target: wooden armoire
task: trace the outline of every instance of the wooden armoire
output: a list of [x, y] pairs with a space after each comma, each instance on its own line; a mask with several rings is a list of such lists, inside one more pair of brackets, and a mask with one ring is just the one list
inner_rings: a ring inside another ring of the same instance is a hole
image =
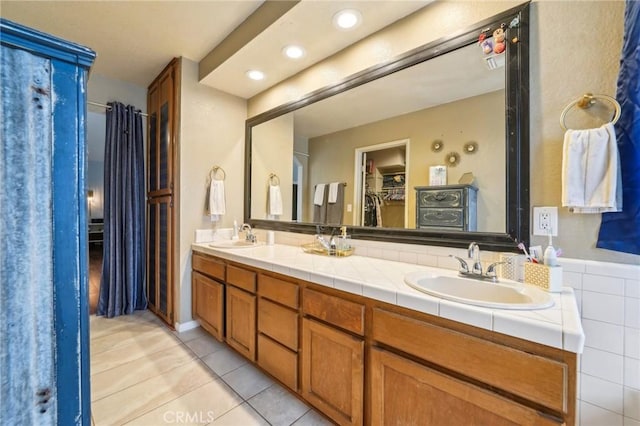
[[179, 114], [180, 58], [174, 58], [148, 87], [148, 98], [147, 195], [147, 291], [149, 309], [170, 325], [174, 326], [174, 275], [178, 257], [177, 231], [178, 173], [177, 145], [179, 133]]
[[85, 120], [88, 72], [96, 54], [90, 49], [0, 18], [0, 328], [0, 365], [1, 425], [90, 425], [90, 386], [88, 284], [88, 241], [86, 171], [87, 161]]

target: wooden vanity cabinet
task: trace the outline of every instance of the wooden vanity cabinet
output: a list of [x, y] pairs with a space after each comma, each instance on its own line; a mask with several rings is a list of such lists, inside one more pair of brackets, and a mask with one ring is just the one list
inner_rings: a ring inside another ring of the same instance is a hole
[[576, 409], [576, 354], [528, 341], [273, 273], [194, 253], [193, 258], [194, 315], [208, 331], [220, 338], [220, 330], [226, 329], [226, 342], [336, 423], [342, 425], [440, 425], [444, 424], [531, 425], [574, 425]]
[[372, 348], [370, 355], [371, 385], [371, 424], [380, 425], [461, 425], [474, 424], [498, 426], [503, 425], [552, 425], [565, 424], [543, 415], [533, 409], [469, 383], [455, 378], [408, 359], [378, 348]]
[[[418, 416], [412, 424], [439, 425], [443, 419], [451, 418], [454, 424], [472, 423], [497, 425], [502, 424], [564, 424], [564, 420], [575, 412], [575, 400], [569, 397], [575, 394], [575, 383], [569, 380], [570, 362], [563, 360], [561, 356], [543, 356], [538, 349], [546, 350], [539, 345], [527, 344], [517, 348], [504, 343], [508, 338], [495, 341], [452, 329], [383, 308], [373, 307], [371, 334], [375, 346], [383, 346], [386, 351], [373, 347], [371, 353], [371, 414], [373, 423], [400, 415], [408, 401], [423, 401], [410, 416]], [[547, 348], [549, 353], [562, 354], [552, 348]], [[456, 420], [454, 416], [464, 416]]]
[[298, 391], [299, 316], [299, 289], [297, 284], [264, 274], [258, 274], [258, 320], [257, 361], [260, 366], [292, 390]]
[[256, 273], [248, 270], [229, 265], [227, 268], [226, 311], [226, 342], [237, 351], [251, 361], [256, 361]]
[[221, 342], [224, 338], [224, 296], [225, 264], [208, 257], [202, 256], [194, 253], [192, 260], [192, 314], [193, 318], [199, 320], [201, 326], [213, 336]]
[[303, 312], [305, 316], [302, 321], [302, 358], [301, 373], [302, 377], [301, 392], [303, 397], [340, 425], [363, 425], [364, 403], [364, 305], [306, 288], [303, 291]]

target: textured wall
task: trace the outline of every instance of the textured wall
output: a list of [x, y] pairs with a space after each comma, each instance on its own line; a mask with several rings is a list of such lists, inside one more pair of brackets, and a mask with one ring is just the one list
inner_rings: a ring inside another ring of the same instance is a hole
[[226, 214], [215, 226], [219, 228], [232, 226], [234, 218], [241, 224], [243, 216], [244, 148], [244, 122], [246, 118], [246, 104], [244, 100], [208, 87], [198, 83], [198, 64], [182, 57], [180, 147], [180, 200], [179, 259], [176, 265], [179, 269], [179, 279], [175, 305], [175, 321], [182, 323], [191, 321], [191, 251], [190, 246], [194, 239], [195, 229], [212, 228], [210, 220], [204, 213], [205, 184], [208, 172], [215, 165], [221, 166], [225, 171]]

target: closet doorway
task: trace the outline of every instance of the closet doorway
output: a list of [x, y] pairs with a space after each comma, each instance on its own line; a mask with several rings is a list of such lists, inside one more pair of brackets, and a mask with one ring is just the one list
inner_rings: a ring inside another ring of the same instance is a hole
[[353, 223], [357, 226], [393, 228], [406, 228], [408, 223], [408, 213], [407, 193], [409, 172], [407, 161], [409, 154], [409, 139], [403, 139], [359, 148], [355, 149], [355, 174], [356, 190], [354, 196]]

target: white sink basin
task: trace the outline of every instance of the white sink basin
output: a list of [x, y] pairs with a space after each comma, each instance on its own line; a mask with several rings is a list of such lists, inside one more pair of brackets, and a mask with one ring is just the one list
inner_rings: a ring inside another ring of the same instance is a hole
[[215, 241], [209, 244], [210, 247], [217, 248], [226, 249], [247, 248], [256, 247], [259, 243], [253, 243], [243, 240], [224, 240], [222, 241]]
[[405, 283], [415, 289], [428, 294], [450, 300], [467, 304], [491, 308], [522, 310], [542, 309], [554, 306], [554, 301], [548, 293], [532, 286], [513, 281], [500, 279], [500, 283], [495, 283], [456, 276], [440, 275], [428, 272], [418, 271], [406, 275], [404, 279]]

